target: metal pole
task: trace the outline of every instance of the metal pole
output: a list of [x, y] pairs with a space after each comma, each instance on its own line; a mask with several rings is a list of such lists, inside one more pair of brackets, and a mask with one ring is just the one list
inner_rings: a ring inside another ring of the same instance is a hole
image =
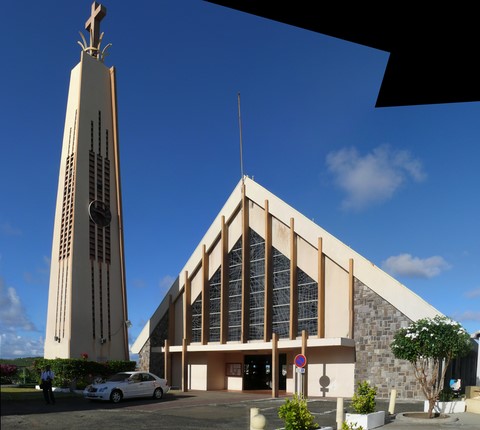
[[241, 176], [242, 181], [244, 177], [243, 162], [243, 148], [242, 127], [241, 115], [240, 102], [240, 93], [237, 94], [238, 110], [238, 114], [239, 130], [240, 150], [240, 160]]

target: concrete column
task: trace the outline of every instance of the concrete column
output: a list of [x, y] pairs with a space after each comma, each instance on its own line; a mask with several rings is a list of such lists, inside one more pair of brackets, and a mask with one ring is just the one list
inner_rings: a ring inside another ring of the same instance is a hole
[[278, 334], [273, 332], [272, 337], [272, 398], [277, 398], [279, 395], [279, 374], [280, 370], [279, 365], [278, 340]]
[[184, 338], [182, 341], [182, 391], [187, 393], [188, 389], [188, 367], [187, 346], [187, 340]]
[[164, 376], [171, 385], [171, 372], [170, 374], [171, 366], [171, 360], [169, 348], [170, 347], [169, 340], [165, 338], [164, 345]]
[[305, 373], [301, 376], [303, 380], [303, 396], [308, 399], [308, 360], [307, 351], [308, 333], [306, 330], [302, 330], [302, 353], [307, 359], [307, 361], [305, 367]]

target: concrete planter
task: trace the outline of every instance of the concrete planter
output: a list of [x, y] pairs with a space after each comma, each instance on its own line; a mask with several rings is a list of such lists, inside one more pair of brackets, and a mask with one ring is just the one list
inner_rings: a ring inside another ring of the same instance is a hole
[[[466, 402], [462, 400], [457, 401], [441, 402], [437, 401], [434, 407], [433, 412], [438, 413], [460, 413], [465, 412], [466, 408]], [[427, 399], [424, 402], [424, 411], [427, 412], [429, 407], [429, 403]]]
[[373, 429], [385, 425], [385, 411], [379, 411], [368, 414], [355, 414], [347, 413], [345, 420], [347, 424], [352, 425], [356, 427], [362, 426], [366, 430]]

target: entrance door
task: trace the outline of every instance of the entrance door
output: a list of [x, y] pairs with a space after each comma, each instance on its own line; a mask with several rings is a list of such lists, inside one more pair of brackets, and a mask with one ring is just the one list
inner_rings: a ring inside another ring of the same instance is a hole
[[[243, 388], [245, 390], [268, 390], [272, 389], [272, 364], [271, 355], [246, 355], [244, 361]], [[287, 369], [286, 358], [286, 354], [279, 354], [278, 378], [279, 384], [279, 390], [286, 390]]]
[[244, 361], [243, 390], [271, 390], [271, 383], [272, 379], [271, 374], [272, 369], [271, 364], [271, 355], [246, 355]]

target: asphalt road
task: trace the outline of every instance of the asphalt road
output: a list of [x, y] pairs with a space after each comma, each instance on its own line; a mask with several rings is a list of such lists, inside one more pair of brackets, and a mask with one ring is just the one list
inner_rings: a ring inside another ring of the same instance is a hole
[[[40, 391], [37, 398], [24, 401], [2, 400], [1, 409], [1, 430], [20, 429], [70, 429], [126, 429], [133, 430], [158, 428], [167, 430], [192, 429], [198, 430], [205, 429], [250, 429], [250, 408], [257, 408], [266, 419], [266, 430], [283, 429], [284, 423], [278, 417], [278, 409], [285, 401], [284, 397], [272, 399], [268, 393], [250, 392], [226, 392], [222, 391], [206, 392], [193, 391], [185, 393], [178, 391], [171, 391], [162, 400], [144, 399], [124, 400], [118, 404], [89, 401], [80, 396], [57, 394], [57, 402], [53, 405], [45, 405]], [[336, 399], [314, 398], [309, 400], [309, 410], [314, 414], [316, 422], [321, 426], [329, 426], [336, 428]], [[395, 413], [423, 410], [423, 402], [396, 402]], [[388, 410], [388, 401], [377, 400], [377, 410]], [[345, 400], [344, 407], [348, 409], [349, 403]]]

